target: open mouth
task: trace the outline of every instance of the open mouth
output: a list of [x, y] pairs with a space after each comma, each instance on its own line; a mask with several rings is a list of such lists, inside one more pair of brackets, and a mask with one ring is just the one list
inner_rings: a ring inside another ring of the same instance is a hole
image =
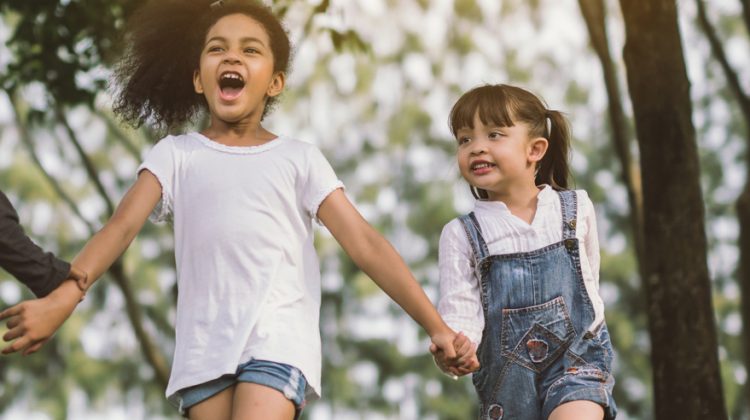
[[239, 73], [231, 71], [221, 73], [219, 80], [219, 86], [222, 99], [231, 100], [238, 97], [244, 88], [245, 84], [244, 78]]

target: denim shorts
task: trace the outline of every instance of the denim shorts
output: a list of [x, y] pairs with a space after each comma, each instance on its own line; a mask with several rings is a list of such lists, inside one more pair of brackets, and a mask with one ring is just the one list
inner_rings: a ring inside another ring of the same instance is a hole
[[305, 404], [305, 393], [307, 382], [300, 370], [290, 365], [264, 360], [253, 359], [238, 366], [235, 374], [227, 374], [213, 380], [178, 391], [180, 402], [180, 413], [185, 416], [189, 408], [203, 401], [240, 382], [253, 383], [265, 386], [282, 392], [295, 406], [295, 419], [298, 419]]

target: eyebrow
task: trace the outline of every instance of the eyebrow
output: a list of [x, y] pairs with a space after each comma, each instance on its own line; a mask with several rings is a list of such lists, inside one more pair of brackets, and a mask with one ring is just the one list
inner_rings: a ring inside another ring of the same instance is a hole
[[[240, 39], [240, 43], [242, 44], [255, 43], [265, 46], [264, 42], [260, 39], [255, 37], [244, 37]], [[213, 41], [227, 42], [227, 38], [220, 36], [215, 36], [206, 40], [206, 44], [207, 44]]]

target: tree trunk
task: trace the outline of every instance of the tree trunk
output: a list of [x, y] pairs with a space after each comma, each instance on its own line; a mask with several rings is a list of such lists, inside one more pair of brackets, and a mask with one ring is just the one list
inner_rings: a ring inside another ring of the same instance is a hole
[[[742, 338], [745, 366], [750, 366], [750, 96], [744, 91], [738, 74], [732, 67], [724, 50], [722, 41], [708, 18], [703, 0], [696, 0], [699, 24], [707, 38], [711, 47], [712, 54], [721, 67], [727, 81], [729, 89], [736, 100], [746, 125], [746, 149], [745, 154], [747, 173], [744, 187], [735, 204], [740, 229], [738, 243], [740, 257], [737, 276], [741, 292], [741, 303], [740, 307], [743, 323], [743, 333]], [[745, 22], [750, 32], [750, 21], [748, 0], [743, 0]], [[750, 405], [750, 385], [746, 382], [744, 388], [745, 402]]]
[[644, 244], [644, 268], [652, 352], [655, 411], [656, 419], [727, 419], [718, 361], [716, 330], [711, 298], [711, 287], [707, 264], [707, 246], [697, 147], [691, 117], [692, 107], [674, 0], [620, 0], [626, 31], [624, 54], [640, 149], [643, 184]]
[[639, 267], [639, 272], [642, 279], [644, 275], [642, 268], [643, 246], [642, 187], [638, 163], [632, 160], [630, 133], [621, 100], [622, 96], [618, 83], [616, 68], [611, 56], [606, 33], [605, 16], [605, 8], [603, 0], [578, 0], [586, 24], [592, 45], [601, 63], [605, 85], [608, 97], [608, 108], [613, 142], [621, 168], [621, 178], [627, 190], [630, 209], [630, 216], [634, 247]]

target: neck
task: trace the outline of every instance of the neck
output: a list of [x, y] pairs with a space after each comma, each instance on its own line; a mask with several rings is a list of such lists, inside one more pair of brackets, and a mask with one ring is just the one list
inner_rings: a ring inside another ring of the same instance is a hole
[[499, 192], [489, 192], [489, 200], [494, 201], [501, 201], [506, 205], [511, 213], [524, 220], [529, 223], [533, 220], [537, 206], [538, 196], [540, 189], [532, 183], [528, 185], [512, 187], [505, 191]]
[[230, 146], [255, 146], [263, 144], [276, 138], [277, 136], [264, 128], [261, 124], [259, 120], [242, 121], [234, 123], [228, 123], [212, 116], [210, 125], [200, 133], [217, 142]]

